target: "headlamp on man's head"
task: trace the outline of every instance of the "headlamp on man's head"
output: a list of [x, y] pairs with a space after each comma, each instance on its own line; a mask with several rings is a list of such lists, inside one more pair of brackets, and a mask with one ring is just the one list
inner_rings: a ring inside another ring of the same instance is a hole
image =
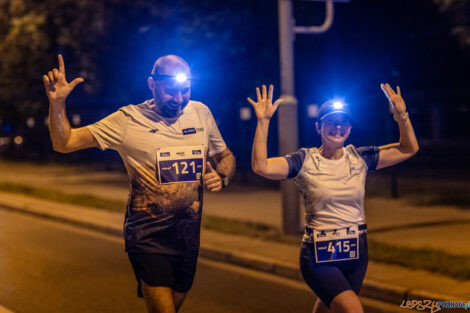
[[154, 80], [168, 80], [173, 81], [180, 84], [185, 82], [192, 79], [189, 77], [185, 74], [183, 73], [179, 73], [175, 75], [168, 75], [160, 74], [156, 73], [158, 74], [151, 75]]

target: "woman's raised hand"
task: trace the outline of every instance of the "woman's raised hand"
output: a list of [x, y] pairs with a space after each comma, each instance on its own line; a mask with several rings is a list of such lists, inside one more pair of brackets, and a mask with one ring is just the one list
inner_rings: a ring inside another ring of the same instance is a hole
[[58, 54], [59, 69], [55, 68], [46, 75], [43, 76], [43, 80], [45, 87], [47, 95], [51, 104], [59, 102], [64, 102], [67, 97], [76, 86], [85, 80], [82, 78], [75, 78], [72, 82], [68, 83], [66, 79], [65, 72], [65, 67], [62, 55]]
[[400, 116], [406, 113], [406, 105], [401, 95], [401, 91], [399, 86], [397, 86], [397, 90], [396, 94], [395, 92], [389, 84], [383, 84], [382, 82], [381, 86], [381, 90], [382, 89], [386, 97], [388, 98], [390, 106], [389, 106], [391, 113], [395, 115], [396, 116]]
[[262, 85], [262, 95], [259, 88], [256, 88], [257, 98], [257, 102], [253, 101], [250, 97], [247, 98], [248, 102], [250, 102], [254, 109], [257, 117], [258, 121], [265, 120], [270, 120], [273, 115], [277, 109], [279, 105], [282, 100], [279, 99], [272, 103], [273, 93], [273, 85], [269, 85], [269, 92], [267, 92], [266, 85]]

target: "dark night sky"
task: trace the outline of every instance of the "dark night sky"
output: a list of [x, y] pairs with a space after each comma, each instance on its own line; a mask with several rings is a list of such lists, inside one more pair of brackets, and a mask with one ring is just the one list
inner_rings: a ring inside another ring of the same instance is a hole
[[[468, 51], [459, 46], [456, 38], [451, 36], [448, 18], [440, 13], [432, 1], [408, 1], [404, 0], [388, 1], [354, 0], [349, 3], [339, 3], [335, 5], [335, 18], [332, 28], [322, 35], [297, 35], [295, 43], [295, 67], [296, 91], [299, 102], [301, 141], [303, 145], [313, 144], [310, 134], [311, 120], [305, 119], [306, 105], [312, 103], [320, 104], [334, 96], [344, 97], [360, 114], [356, 130], [366, 126], [382, 134], [381, 126], [385, 118], [386, 102], [379, 88], [380, 82], [389, 82], [394, 85], [400, 84], [418, 128], [424, 136], [430, 136], [429, 107], [434, 104], [442, 106], [441, 110], [461, 118], [461, 112], [467, 110], [465, 117], [468, 118], [468, 98], [463, 92], [468, 83]], [[156, 56], [171, 52], [179, 54], [188, 59], [199, 79], [193, 86], [193, 98], [201, 100], [210, 106], [218, 120], [224, 125], [222, 131], [234, 139], [241, 134], [232, 134], [236, 128], [241, 127], [233, 117], [241, 106], [246, 106], [245, 96], [253, 95], [255, 87], [262, 83], [271, 83], [279, 87], [279, 70], [277, 8], [276, 1], [235, 1], [245, 9], [233, 12], [233, 19], [245, 19], [245, 23], [238, 20], [227, 47], [214, 49], [219, 43], [217, 37], [224, 29], [214, 29], [215, 37], [189, 48], [173, 37], [152, 41], [144, 36], [128, 38], [127, 50], [121, 49], [115, 57], [124, 63], [139, 66], [144, 69], [151, 66]], [[123, 81], [115, 80], [116, 87], [108, 90], [112, 94], [121, 89], [122, 101], [137, 102], [149, 96], [146, 86], [146, 73], [136, 73], [134, 66], [120, 67], [120, 73], [111, 75], [113, 80], [118, 77], [132, 78], [134, 84], [127, 89], [118, 88]], [[320, 24], [324, 17], [324, 3], [294, 1], [294, 13], [298, 25]], [[461, 131], [453, 131], [451, 125], [444, 121], [443, 135], [462, 135]], [[172, 24], [181, 23], [182, 16], [175, 16]], [[239, 53], [231, 54], [226, 51], [239, 48]], [[111, 110], [126, 103], [118, 103]], [[221, 11], [225, 5], [218, 3]], [[247, 126], [252, 130], [254, 122]], [[378, 143], [378, 138], [370, 138]]]
[[[451, 34], [450, 17], [438, 12], [438, 7], [430, 0], [398, 0], [388, 1], [366, 0], [353, 0], [348, 3], [336, 3], [333, 27], [325, 33], [317, 35], [297, 35], [295, 43], [295, 72], [296, 94], [299, 101], [299, 137], [301, 146], [318, 145], [318, 138], [313, 132], [313, 120], [306, 116], [307, 104], [319, 104], [333, 97], [343, 97], [352, 107], [356, 116], [351, 142], [355, 144], [382, 144], [398, 139], [398, 134], [394, 129], [392, 138], [388, 129], [391, 118], [387, 112], [387, 103], [378, 85], [382, 82], [400, 85], [419, 139], [429, 139], [436, 135], [436, 128], [441, 137], [469, 141], [470, 133], [466, 125], [470, 120], [470, 97], [464, 92], [469, 85], [469, 48], [463, 48]], [[146, 30], [157, 24], [144, 12], [131, 12], [125, 7], [121, 13], [128, 19], [122, 28], [112, 27], [109, 32], [112, 38], [102, 50], [107, 53], [81, 51], [92, 54], [105, 73], [104, 84], [97, 94], [85, 95], [81, 89], [74, 93], [69, 102], [69, 113], [82, 113], [84, 123], [91, 123], [125, 105], [139, 102], [151, 96], [146, 83], [147, 76], [155, 59], [160, 55], [171, 53], [182, 55], [191, 64], [193, 73], [198, 79], [193, 82], [192, 98], [206, 103], [211, 109], [229, 146], [241, 156], [240, 162], [248, 162], [256, 121], [243, 122], [239, 120], [239, 108], [248, 106], [246, 96], [254, 97], [255, 86], [271, 83], [279, 90], [279, 62], [277, 0], [251, 0], [203, 1], [208, 8], [198, 8], [194, 1], [184, 0], [170, 2], [163, 0], [155, 3], [174, 3], [173, 14], [160, 24], [159, 37]], [[294, 0], [294, 13], [297, 25], [320, 25], [324, 17], [324, 3]], [[271, 131], [269, 149], [271, 154], [277, 154], [276, 125], [274, 121]], [[182, 26], [189, 20], [199, 20], [208, 21], [209, 28]], [[433, 111], [442, 124], [436, 127], [431, 118]], [[189, 3], [194, 7], [194, 12], [182, 9]]]

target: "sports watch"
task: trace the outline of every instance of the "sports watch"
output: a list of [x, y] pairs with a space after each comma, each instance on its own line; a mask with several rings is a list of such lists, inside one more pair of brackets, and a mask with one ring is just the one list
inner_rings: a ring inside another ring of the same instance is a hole
[[223, 174], [219, 173], [218, 173], [222, 180], [222, 189], [228, 186], [229, 182], [229, 178]]

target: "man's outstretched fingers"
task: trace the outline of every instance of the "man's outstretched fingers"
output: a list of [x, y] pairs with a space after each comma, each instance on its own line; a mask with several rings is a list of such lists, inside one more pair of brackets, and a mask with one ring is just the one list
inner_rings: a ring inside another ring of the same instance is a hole
[[59, 69], [60, 73], [61, 73], [65, 74], [65, 67], [62, 55], [60, 54], [58, 54]]
[[54, 76], [54, 79], [57, 80], [59, 79], [59, 73], [58, 69], [54, 68], [52, 71]]
[[70, 84], [73, 90], [78, 84], [79, 84], [85, 81], [84, 80], [83, 78], [77, 78], [73, 80]]

